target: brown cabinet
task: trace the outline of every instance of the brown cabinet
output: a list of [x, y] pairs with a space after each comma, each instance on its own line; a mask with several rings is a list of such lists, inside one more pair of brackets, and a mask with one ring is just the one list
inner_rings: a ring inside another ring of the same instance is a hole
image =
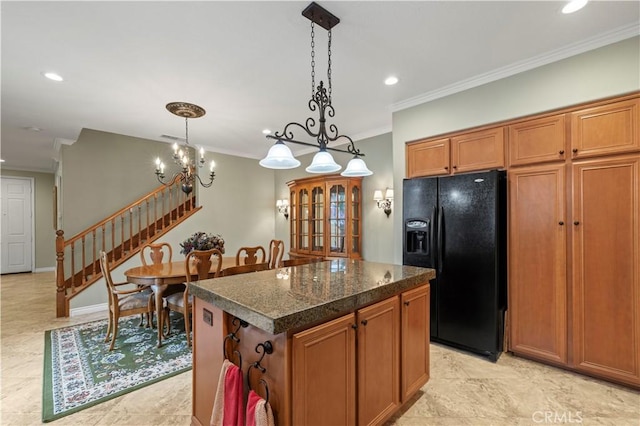
[[407, 178], [448, 174], [450, 170], [450, 140], [446, 138], [437, 140], [423, 141], [418, 141], [407, 144], [406, 155]]
[[640, 99], [635, 98], [587, 108], [576, 111], [571, 114], [571, 145], [573, 158], [578, 158], [631, 152], [640, 150], [639, 124], [640, 110]]
[[427, 176], [443, 175], [500, 168], [504, 168], [505, 160], [504, 135], [505, 127], [497, 127], [488, 129], [459, 134], [450, 138], [428, 139], [408, 143], [406, 150], [406, 169], [408, 178]]
[[293, 363], [292, 368], [292, 424], [309, 425], [352, 425], [356, 423], [363, 425], [381, 424], [399, 409], [400, 405], [421, 388], [429, 380], [429, 286], [425, 285], [384, 300], [332, 321], [293, 335], [292, 342]]
[[515, 353], [560, 364], [567, 364], [567, 348], [566, 239], [568, 224], [565, 211], [566, 198], [564, 164], [559, 164], [513, 169], [509, 171], [509, 222], [510, 230], [509, 253], [509, 280], [508, 284], [510, 323], [509, 349]]
[[[400, 326], [399, 303], [398, 297], [394, 297], [358, 311], [357, 316], [358, 331], [357, 335], [358, 379], [358, 425], [379, 424], [397, 410], [400, 404]], [[426, 341], [426, 336], [422, 337]]]
[[430, 286], [423, 286], [406, 292], [401, 295], [401, 328], [402, 332], [401, 339], [402, 344], [401, 375], [401, 401], [405, 402], [423, 386], [429, 379], [430, 370], [429, 365], [430, 359], [429, 355], [430, 313]]
[[292, 425], [356, 425], [356, 334], [353, 328], [355, 321], [355, 314], [350, 314], [294, 335], [292, 341]]
[[581, 371], [640, 387], [640, 154], [628, 155], [573, 163], [572, 230], [573, 277], [572, 283], [573, 309], [573, 366]]
[[294, 180], [287, 183], [290, 189], [290, 257], [310, 256], [334, 258], [336, 257], [361, 258], [362, 235], [361, 188], [361, 178], [346, 178], [339, 175], [333, 175]]
[[504, 127], [499, 127], [479, 131], [467, 133], [457, 136], [451, 138], [451, 167], [453, 173], [462, 173], [472, 171], [504, 168], [505, 163], [504, 154]]
[[508, 126], [509, 142], [509, 166], [524, 165], [554, 161], [562, 161], [566, 158], [565, 117], [564, 113], [553, 116], [524, 121]]

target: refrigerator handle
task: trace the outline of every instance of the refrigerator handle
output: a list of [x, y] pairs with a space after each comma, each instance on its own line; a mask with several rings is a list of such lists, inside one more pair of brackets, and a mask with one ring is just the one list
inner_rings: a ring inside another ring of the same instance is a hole
[[430, 232], [429, 249], [429, 253], [431, 261], [430, 265], [436, 266], [436, 256], [435, 252], [436, 244], [435, 245], [436, 240], [435, 239], [436, 237], [434, 232], [435, 230], [436, 211], [437, 209], [435, 205], [431, 214], [430, 227]]
[[437, 232], [438, 236], [437, 240], [438, 250], [438, 264], [437, 271], [440, 275], [442, 272], [444, 260], [443, 257], [443, 218], [444, 212], [443, 207], [440, 207], [440, 211], [438, 217]]

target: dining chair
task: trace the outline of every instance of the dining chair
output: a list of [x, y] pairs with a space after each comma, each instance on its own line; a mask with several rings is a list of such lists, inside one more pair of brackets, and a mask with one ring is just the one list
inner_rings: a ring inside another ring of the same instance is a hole
[[266, 252], [263, 246], [256, 246], [254, 247], [242, 247], [237, 251], [236, 258], [236, 266], [242, 265], [246, 265], [260, 263], [264, 263], [266, 260]]
[[141, 260], [143, 265], [147, 266], [149, 261], [154, 265], [163, 263], [170, 263], [172, 260], [172, 248], [170, 244], [165, 242], [159, 243], [147, 243], [143, 245], [140, 251]]
[[269, 263], [265, 262], [260, 263], [250, 264], [244, 265], [240, 265], [224, 268], [221, 272], [221, 276], [226, 277], [224, 276], [229, 276], [239, 274], [269, 270]]
[[[186, 275], [185, 288], [183, 291], [172, 294], [165, 298], [166, 305], [163, 316], [168, 318], [170, 311], [181, 313], [183, 315], [188, 346], [192, 346], [191, 337], [191, 328], [190, 319], [192, 311], [193, 297], [189, 291], [189, 289], [194, 269], [197, 280], [208, 279], [212, 266], [215, 265], [215, 270], [214, 277], [220, 276], [222, 261], [222, 254], [220, 250], [216, 249], [208, 250], [192, 250], [186, 257], [184, 262]], [[168, 321], [168, 332], [170, 332], [170, 321]]]
[[121, 286], [132, 285], [128, 282], [114, 283], [112, 277], [107, 253], [104, 251], [100, 251], [100, 264], [107, 287], [108, 292], [109, 318], [107, 331], [105, 339], [105, 343], [109, 341], [109, 336], [112, 335], [109, 351], [113, 350], [118, 331], [118, 321], [122, 317], [140, 314], [147, 314], [149, 318], [153, 318], [153, 313], [155, 309], [153, 295], [152, 291], [147, 287], [141, 287], [125, 289]]
[[282, 261], [282, 267], [286, 267], [303, 265], [311, 263], [320, 262], [321, 262], [325, 260], [321, 257], [298, 257], [300, 258], [287, 259]]
[[267, 263], [269, 264], [269, 269], [274, 269], [282, 266], [282, 260], [284, 253], [284, 243], [282, 240], [278, 240], [272, 239], [269, 244], [269, 255]]

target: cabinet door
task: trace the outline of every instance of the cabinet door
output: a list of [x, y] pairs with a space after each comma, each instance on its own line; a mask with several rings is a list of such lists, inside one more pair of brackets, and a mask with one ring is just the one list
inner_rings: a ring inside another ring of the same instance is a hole
[[406, 156], [407, 178], [449, 174], [450, 156], [450, 139], [444, 139], [422, 142], [414, 142], [406, 145]]
[[573, 157], [577, 158], [608, 154], [622, 153], [640, 150], [640, 144], [638, 131], [640, 108], [640, 99], [632, 99], [586, 109], [572, 113], [571, 124], [571, 144]]
[[532, 120], [519, 123], [509, 126], [509, 164], [512, 166], [538, 163], [565, 159], [565, 119], [563, 114]]
[[327, 223], [328, 227], [327, 238], [328, 256], [333, 257], [346, 257], [349, 242], [347, 218], [347, 213], [348, 209], [347, 202], [347, 195], [348, 181], [334, 181], [327, 184], [327, 193], [328, 195], [326, 216], [328, 220]]
[[396, 410], [400, 403], [399, 382], [400, 384], [399, 369], [400, 330], [399, 297], [392, 298], [357, 311], [358, 331], [358, 419], [359, 425], [380, 424]]
[[352, 327], [355, 323], [355, 314], [350, 314], [294, 335], [292, 339], [292, 425], [354, 425], [356, 420], [356, 383], [355, 332]]
[[452, 173], [461, 173], [470, 171], [503, 168], [505, 163], [504, 154], [504, 127], [500, 127], [481, 131], [473, 132], [451, 138]]
[[509, 349], [516, 353], [561, 364], [567, 364], [566, 233], [569, 226], [565, 214], [565, 165], [561, 164], [518, 169], [509, 171], [510, 204], [509, 209], [509, 288], [510, 342]]
[[430, 289], [429, 284], [401, 294], [401, 348], [401, 397], [403, 404], [428, 381], [430, 372], [429, 365], [430, 359], [429, 355], [430, 343]]
[[636, 385], [640, 384], [640, 177], [640, 155], [628, 155], [609, 159], [587, 161], [573, 164], [573, 237], [573, 363], [578, 370]]

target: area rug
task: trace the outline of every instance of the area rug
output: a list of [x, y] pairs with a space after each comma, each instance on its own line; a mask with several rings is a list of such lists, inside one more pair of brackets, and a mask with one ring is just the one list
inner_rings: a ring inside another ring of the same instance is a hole
[[187, 344], [181, 315], [174, 315], [172, 319], [172, 331], [170, 336], [163, 340], [163, 347], [157, 348], [157, 330], [137, 326], [141, 318], [134, 316], [120, 319], [117, 339], [113, 351], [109, 351], [109, 343], [104, 342], [107, 326], [107, 319], [46, 331], [45, 339], [42, 422], [48, 422], [84, 409], [191, 369], [192, 362], [191, 351]]

